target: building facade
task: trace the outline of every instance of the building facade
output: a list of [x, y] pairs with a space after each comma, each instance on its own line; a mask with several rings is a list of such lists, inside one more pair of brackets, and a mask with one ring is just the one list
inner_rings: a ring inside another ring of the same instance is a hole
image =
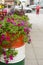
[[26, 0], [27, 2], [27, 4], [32, 5], [34, 4], [34, 0]]
[[4, 0], [0, 0], [0, 4], [4, 4]]
[[14, 0], [4, 0], [5, 2], [3, 3], [10, 5], [14, 5]]
[[29, 5], [30, 5], [30, 0], [26, 0], [26, 4]]
[[37, 2], [41, 3], [39, 2], [43, 3], [43, 0], [34, 0], [34, 3], [39, 3]]
[[33, 5], [34, 4], [34, 0], [30, 0], [30, 5]]

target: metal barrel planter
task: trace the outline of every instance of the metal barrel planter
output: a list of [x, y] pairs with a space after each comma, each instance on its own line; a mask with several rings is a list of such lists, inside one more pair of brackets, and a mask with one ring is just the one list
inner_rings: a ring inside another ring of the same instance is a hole
[[[29, 43], [31, 42], [30, 36], [31, 24], [27, 21], [29, 20], [27, 16], [28, 15], [23, 14], [25, 13], [21, 14], [22, 12], [23, 11], [19, 12], [17, 10], [17, 15], [15, 12], [12, 16], [11, 14], [11, 18], [10, 16], [6, 17], [4, 18], [6, 19], [1, 19], [2, 22], [0, 22], [0, 65], [25, 65], [25, 44], [26, 42]], [[29, 23], [29, 24], [28, 25], [28, 23]]]

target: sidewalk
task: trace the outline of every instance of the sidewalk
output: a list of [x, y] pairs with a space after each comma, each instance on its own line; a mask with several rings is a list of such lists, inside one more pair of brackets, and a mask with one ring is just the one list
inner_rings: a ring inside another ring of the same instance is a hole
[[30, 20], [30, 21], [32, 24], [32, 29], [31, 33], [32, 43], [26, 46], [26, 51], [27, 49], [26, 54], [26, 61], [25, 65], [43, 65], [43, 15], [42, 14], [38, 15], [34, 14], [26, 14], [29, 16]]

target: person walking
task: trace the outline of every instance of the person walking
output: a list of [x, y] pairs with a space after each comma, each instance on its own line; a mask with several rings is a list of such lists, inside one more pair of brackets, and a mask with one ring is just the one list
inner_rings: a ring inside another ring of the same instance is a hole
[[39, 14], [40, 10], [40, 6], [38, 4], [36, 7], [36, 14]]

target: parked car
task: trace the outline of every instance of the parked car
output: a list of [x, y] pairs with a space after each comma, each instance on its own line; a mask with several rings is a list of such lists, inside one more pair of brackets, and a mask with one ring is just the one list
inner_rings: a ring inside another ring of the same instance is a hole
[[40, 6], [43, 10], [43, 3], [41, 3]]
[[25, 6], [23, 9], [25, 12], [30, 13], [32, 12], [32, 8]]
[[14, 8], [14, 10], [16, 10], [20, 11], [22, 8], [18, 5], [17, 4]]
[[[28, 12], [28, 13], [32, 12], [32, 9], [30, 7], [24, 6], [23, 8], [24, 12]], [[19, 10], [18, 11], [22, 10], [22, 7], [18, 6], [15, 6], [15, 10]]]
[[28, 6], [31, 8], [33, 9], [31, 10], [35, 10], [37, 5], [35, 4], [33, 5]]

